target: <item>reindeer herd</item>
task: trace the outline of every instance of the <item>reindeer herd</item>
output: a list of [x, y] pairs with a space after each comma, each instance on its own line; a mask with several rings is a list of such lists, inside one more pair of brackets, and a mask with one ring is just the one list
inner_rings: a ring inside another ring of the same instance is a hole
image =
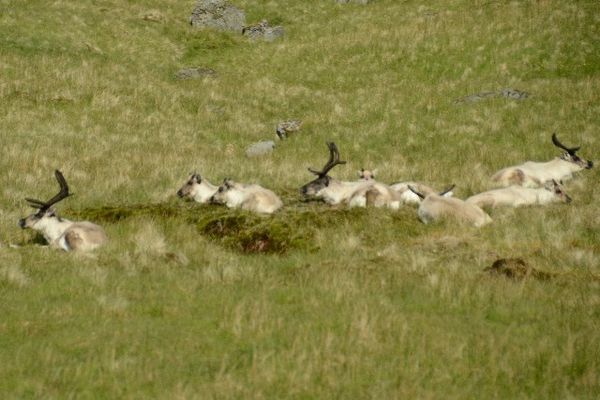
[[[557, 202], [569, 203], [572, 199], [563, 191], [562, 182], [573, 177], [573, 173], [593, 167], [593, 163], [580, 158], [576, 153], [581, 147], [565, 147], [553, 133], [552, 138], [553, 144], [564, 151], [559, 157], [547, 162], [528, 161], [520, 165], [504, 168], [492, 176], [492, 181], [496, 182], [499, 188], [480, 193], [463, 200], [453, 197], [454, 184], [440, 193], [425, 184], [414, 182], [400, 182], [389, 185], [376, 181], [374, 172], [362, 168], [359, 172], [359, 179], [352, 181], [341, 181], [330, 176], [329, 172], [336, 166], [347, 163], [341, 160], [336, 144], [328, 141], [329, 159], [321, 170], [308, 168], [317, 177], [299, 189], [304, 199], [318, 199], [330, 205], [345, 205], [349, 207], [385, 207], [396, 210], [405, 205], [418, 205], [417, 216], [425, 224], [443, 219], [453, 220], [479, 227], [491, 222], [491, 218], [483, 209], [498, 207], [517, 207], [527, 205], [541, 205]], [[88, 221], [74, 222], [59, 217], [52, 206], [69, 196], [69, 189], [63, 174], [57, 170], [55, 176], [60, 188], [59, 193], [47, 201], [25, 198], [28, 203], [38, 211], [18, 221], [19, 227], [34, 229], [42, 234], [50, 246], [60, 248], [66, 251], [77, 250], [92, 250], [106, 243], [109, 239], [102, 227]], [[274, 192], [256, 184], [244, 184], [225, 179], [220, 186], [213, 185], [197, 173], [192, 173], [186, 182], [177, 192], [178, 197], [192, 199], [198, 203], [223, 204], [230, 208], [239, 208], [260, 214], [272, 214], [283, 207], [283, 202]]]

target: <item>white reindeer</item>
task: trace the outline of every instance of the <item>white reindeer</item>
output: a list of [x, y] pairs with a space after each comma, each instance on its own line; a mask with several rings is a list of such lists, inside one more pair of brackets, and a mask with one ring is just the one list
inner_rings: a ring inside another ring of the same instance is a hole
[[256, 184], [243, 184], [234, 182], [226, 178], [223, 183], [216, 192], [210, 199], [210, 203], [224, 204], [230, 208], [239, 208], [258, 213], [271, 214], [280, 209], [283, 205], [282, 201], [275, 193]]
[[512, 207], [518, 207], [528, 205], [543, 205], [560, 202], [570, 203], [572, 199], [565, 192], [560, 184], [554, 180], [546, 183], [543, 188], [530, 188], [514, 185], [508, 187], [496, 189], [480, 193], [470, 197], [465, 200], [466, 202], [477, 205], [481, 208], [486, 207], [492, 208], [505, 206]]
[[552, 138], [554, 145], [566, 151], [559, 157], [547, 162], [538, 162], [528, 161], [522, 164], [505, 168], [497, 172], [492, 176], [492, 180], [499, 183], [503, 186], [518, 185], [526, 187], [539, 187], [550, 181], [555, 180], [560, 182], [572, 178], [573, 173], [586, 169], [591, 169], [593, 166], [593, 162], [582, 159], [575, 154], [581, 147], [569, 148], [560, 143], [555, 133], [553, 133]]
[[[400, 199], [403, 204], [408, 204], [417, 205], [421, 203], [423, 199], [409, 189], [409, 186], [425, 196], [432, 194], [436, 194], [438, 192], [426, 184], [416, 182], [408, 181], [406, 182], [401, 182], [390, 185], [391, 189], [398, 193]], [[453, 195], [452, 189], [449, 191], [444, 193], [443, 196], [446, 197], [452, 197]]]
[[213, 185], [208, 181], [196, 173], [191, 173], [187, 181], [177, 192], [177, 196], [181, 198], [188, 197], [199, 203], [208, 203], [210, 199], [218, 190], [218, 186]]
[[92, 250], [104, 244], [108, 241], [108, 237], [102, 227], [87, 221], [74, 222], [59, 217], [51, 206], [69, 196], [69, 191], [67, 183], [64, 177], [60, 171], [56, 170], [55, 175], [60, 187], [59, 193], [49, 200], [45, 202], [33, 199], [26, 198], [31, 206], [38, 209], [36, 213], [20, 220], [18, 224], [22, 229], [29, 228], [41, 232], [44, 237], [50, 246], [60, 248], [66, 251], [76, 250], [83, 251]]
[[410, 190], [423, 199], [419, 206], [417, 213], [420, 220], [425, 224], [443, 219], [452, 219], [461, 222], [470, 224], [476, 227], [480, 227], [492, 221], [492, 219], [478, 206], [453, 197], [442, 196], [454, 187], [454, 185], [440, 194], [435, 193], [427, 195], [421, 193], [411, 186], [408, 186]]
[[357, 181], [341, 181], [329, 176], [328, 172], [337, 165], [345, 164], [347, 161], [340, 161], [339, 152], [334, 142], [327, 142], [330, 154], [329, 160], [320, 171], [310, 168], [307, 169], [318, 177], [317, 178], [301, 187], [300, 192], [306, 199], [311, 197], [321, 199], [331, 205], [336, 205], [348, 201], [351, 197], [358, 189], [366, 187], [372, 184], [371, 173], [366, 174]]

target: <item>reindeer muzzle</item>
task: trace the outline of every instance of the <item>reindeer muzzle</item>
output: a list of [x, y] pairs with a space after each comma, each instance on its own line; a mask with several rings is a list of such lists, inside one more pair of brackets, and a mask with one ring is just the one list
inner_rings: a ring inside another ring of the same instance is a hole
[[183, 198], [184, 196], [183, 192], [181, 191], [183, 190], [179, 190], [177, 191], [177, 195], [179, 198]]
[[18, 221], [18, 225], [21, 229], [25, 229], [26, 227], [26, 222], [24, 218]]
[[593, 167], [594, 163], [592, 161], [588, 161], [586, 168], [587, 169], [591, 169]]

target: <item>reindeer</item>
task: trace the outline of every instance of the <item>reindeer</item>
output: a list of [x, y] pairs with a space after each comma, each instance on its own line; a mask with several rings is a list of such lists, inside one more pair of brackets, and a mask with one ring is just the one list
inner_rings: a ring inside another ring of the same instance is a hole
[[505, 168], [499, 171], [492, 176], [492, 180], [498, 182], [503, 186], [518, 185], [526, 187], [538, 187], [542, 186], [547, 182], [554, 180], [561, 182], [567, 179], [571, 179], [573, 173], [585, 169], [591, 169], [593, 166], [593, 162], [582, 159], [575, 154], [581, 146], [569, 148], [561, 143], [554, 132], [552, 136], [552, 141], [554, 145], [566, 151], [559, 157], [547, 162], [535, 162], [529, 161], [522, 164]]
[[[409, 181], [406, 182], [401, 182], [390, 185], [390, 188], [396, 192], [397, 192], [402, 204], [412, 204], [416, 205], [421, 204], [422, 198], [409, 189], [409, 185], [417, 191], [425, 196], [438, 193], [434, 189], [427, 185], [420, 183]], [[450, 197], [454, 195], [451, 189], [450, 191], [444, 193], [443, 197]]]
[[50, 246], [60, 248], [66, 251], [76, 250], [85, 251], [94, 249], [104, 244], [108, 241], [108, 237], [102, 227], [87, 221], [73, 222], [59, 217], [52, 206], [70, 195], [68, 186], [64, 177], [60, 171], [56, 170], [55, 175], [60, 187], [60, 191], [53, 197], [49, 200], [45, 202], [39, 200], [27, 198], [25, 199], [30, 205], [38, 210], [36, 213], [19, 220], [18, 224], [22, 229], [29, 228], [41, 232], [44, 237]]
[[256, 184], [251, 184], [247, 185], [234, 182], [229, 179], [225, 179], [222, 185], [218, 189], [215, 194], [211, 196], [210, 203], [223, 204], [230, 208], [239, 208], [259, 213], [272, 214], [283, 206], [283, 203], [275, 193]]
[[518, 207], [526, 205], [543, 205], [560, 202], [569, 203], [573, 200], [566, 194], [562, 187], [555, 179], [546, 183], [543, 188], [528, 188], [514, 185], [504, 188], [495, 189], [477, 194], [466, 199], [466, 202], [477, 205], [481, 208], [486, 207], [494, 208], [503, 206], [514, 207]]
[[307, 169], [312, 173], [317, 176], [317, 178], [301, 187], [300, 192], [306, 198], [312, 197], [321, 199], [331, 205], [336, 205], [349, 200], [353, 194], [357, 189], [371, 185], [372, 183], [369, 178], [363, 178], [357, 181], [347, 182], [349, 181], [340, 181], [329, 176], [328, 172], [337, 165], [341, 165], [346, 163], [346, 161], [340, 161], [339, 152], [334, 142], [326, 142], [331, 156], [325, 165], [320, 171], [310, 168]]
[[476, 227], [480, 227], [492, 221], [490, 217], [478, 206], [453, 197], [445, 197], [443, 196], [455, 187], [453, 186], [438, 194], [435, 193], [427, 195], [421, 193], [411, 186], [408, 188], [416, 195], [423, 199], [418, 209], [417, 213], [420, 220], [426, 224], [441, 219], [448, 218], [474, 225]]
[[189, 177], [185, 184], [177, 191], [177, 196], [181, 198], [189, 197], [199, 203], [208, 203], [210, 199], [217, 191], [218, 187], [213, 185], [204, 178], [203, 178], [198, 174], [194, 172]]

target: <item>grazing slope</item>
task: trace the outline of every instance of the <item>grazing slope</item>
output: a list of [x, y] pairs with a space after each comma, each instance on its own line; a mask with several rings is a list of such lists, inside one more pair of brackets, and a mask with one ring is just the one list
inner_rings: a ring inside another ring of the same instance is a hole
[[[285, 28], [285, 36], [273, 42], [251, 41], [237, 34], [192, 30], [188, 21], [194, 0], [0, 1], [0, 251], [0, 398], [496, 398], [593, 399], [600, 393], [600, 206], [597, 201], [598, 168], [584, 171], [566, 185], [572, 204], [492, 210], [493, 223], [478, 229], [446, 223], [422, 225], [414, 208], [345, 210], [299, 201], [298, 187], [312, 179], [305, 167], [323, 165], [326, 141], [335, 141], [346, 164], [330, 171], [338, 179], [353, 180], [359, 168], [377, 169], [380, 182], [420, 181], [440, 188], [455, 182], [455, 196], [462, 199], [493, 187], [489, 177], [501, 168], [530, 160], [546, 161], [559, 154], [549, 139], [554, 130], [565, 143], [582, 146], [581, 156], [594, 160], [600, 152], [600, 3], [589, 1], [372, 1], [366, 5], [288, 0], [266, 1], [235, 0], [250, 24], [265, 20]], [[68, 254], [38, 246], [40, 238], [15, 226], [29, 211], [23, 197], [52, 195], [56, 184], [49, 176], [56, 167], [64, 173], [75, 195], [60, 204], [59, 214], [102, 224], [112, 241], [90, 255]], [[194, 169], [214, 183], [226, 178], [263, 185], [283, 198], [284, 209], [270, 217], [183, 201], [175, 196], [184, 176]], [[271, 156], [246, 159], [243, 149], [259, 140], [275, 140], [276, 123], [291, 118], [303, 120], [302, 132], [278, 143]], [[520, 259], [538, 273], [516, 281], [482, 271], [498, 259]], [[522, 100], [490, 95], [476, 102], [454, 101], [477, 93], [502, 91], [505, 87], [530, 93]], [[209, 68], [216, 72], [196, 79], [177, 79], [177, 72], [187, 68]]]

